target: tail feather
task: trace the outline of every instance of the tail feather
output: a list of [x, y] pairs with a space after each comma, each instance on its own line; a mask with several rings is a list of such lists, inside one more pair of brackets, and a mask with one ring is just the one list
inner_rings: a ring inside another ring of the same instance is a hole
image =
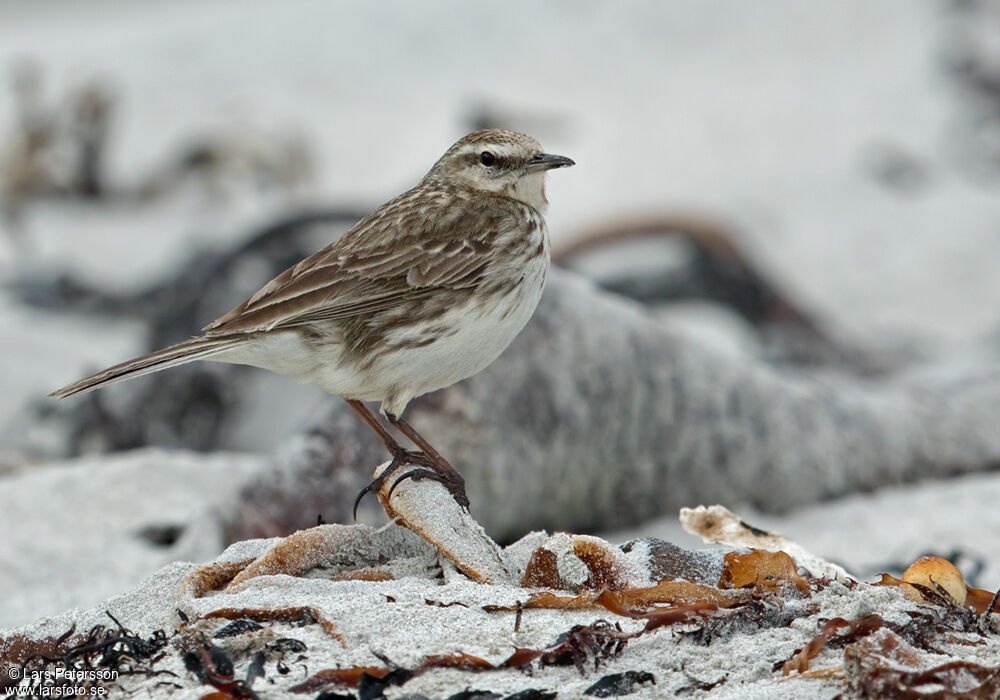
[[168, 368], [198, 360], [206, 359], [239, 345], [244, 339], [236, 337], [197, 337], [167, 347], [144, 356], [113, 366], [52, 392], [50, 396], [62, 398], [85, 393], [119, 381], [149, 374]]

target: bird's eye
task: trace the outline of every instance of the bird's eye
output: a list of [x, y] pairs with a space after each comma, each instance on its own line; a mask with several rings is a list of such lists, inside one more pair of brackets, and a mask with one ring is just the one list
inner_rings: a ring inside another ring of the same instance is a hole
[[494, 165], [496, 161], [494, 154], [488, 151], [483, 151], [480, 156], [480, 162], [485, 166], [490, 167]]

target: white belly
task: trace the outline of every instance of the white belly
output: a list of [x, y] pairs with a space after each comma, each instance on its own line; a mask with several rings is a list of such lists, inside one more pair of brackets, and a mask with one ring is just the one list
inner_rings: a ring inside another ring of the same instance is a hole
[[[534, 311], [541, 294], [542, 285], [540, 280], [529, 289], [521, 288], [514, 291], [501, 303], [482, 306], [470, 312], [457, 310], [449, 311], [440, 321], [440, 325], [449, 327], [452, 333], [424, 347], [404, 349], [388, 355], [372, 367], [373, 382], [391, 389], [390, 394], [381, 398], [386, 404], [383, 409], [397, 415], [411, 398], [448, 386], [477, 373], [493, 362], [508, 346], [524, 327]], [[402, 331], [400, 340], [413, 331]]]

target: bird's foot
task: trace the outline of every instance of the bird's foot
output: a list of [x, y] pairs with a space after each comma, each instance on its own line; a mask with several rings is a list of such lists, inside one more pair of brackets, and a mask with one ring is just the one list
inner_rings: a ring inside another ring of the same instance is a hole
[[388, 491], [387, 498], [391, 498], [392, 493], [400, 483], [408, 479], [416, 481], [428, 479], [440, 482], [450, 493], [458, 505], [468, 511], [470, 503], [465, 488], [464, 478], [455, 470], [443, 470], [436, 466], [431, 468], [423, 467], [405, 472], [393, 482]]
[[358, 505], [368, 493], [377, 493], [392, 476], [405, 466], [412, 465], [418, 467], [398, 477], [392, 484], [388, 493], [390, 497], [398, 484], [408, 478], [419, 480], [427, 478], [439, 481], [446, 486], [458, 504], [468, 510], [469, 502], [462, 477], [454, 470], [444, 470], [423, 452], [400, 449], [393, 451], [393, 459], [385, 469], [358, 493], [354, 502], [353, 515], [356, 521]]

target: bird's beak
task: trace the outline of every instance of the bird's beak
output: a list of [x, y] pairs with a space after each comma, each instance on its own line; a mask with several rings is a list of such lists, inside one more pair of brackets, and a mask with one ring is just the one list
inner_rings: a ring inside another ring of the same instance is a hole
[[575, 161], [565, 156], [541, 153], [534, 156], [527, 164], [525, 170], [532, 171], [546, 170], [571, 166], [575, 165]]

